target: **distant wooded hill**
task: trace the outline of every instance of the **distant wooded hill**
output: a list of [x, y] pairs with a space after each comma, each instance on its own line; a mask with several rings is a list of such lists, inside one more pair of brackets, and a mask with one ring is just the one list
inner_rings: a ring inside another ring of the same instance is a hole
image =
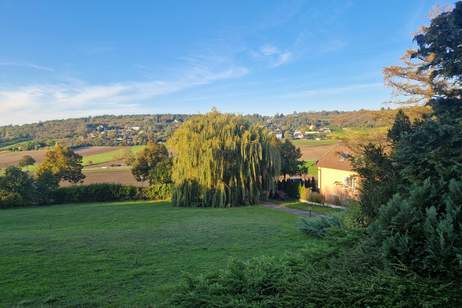
[[[157, 114], [155, 115], [128, 115], [116, 116], [110, 115], [60, 120], [55, 120], [23, 125], [12, 125], [0, 127], [0, 149], [23, 150], [35, 149], [58, 142], [75, 147], [90, 145], [135, 145], [144, 144], [150, 139], [158, 141], [165, 141], [175, 129], [191, 116], [186, 114]], [[363, 110], [347, 112], [337, 111], [303, 112], [288, 114], [277, 114], [273, 116], [251, 115], [244, 115], [248, 120], [255, 123], [260, 123], [273, 131], [279, 131], [290, 134], [297, 130], [304, 130], [328, 127], [332, 129], [343, 128], [373, 128], [390, 126], [397, 110], [393, 109], [383, 109], [381, 110]], [[412, 118], [416, 118], [427, 112], [425, 107], [406, 108], [406, 113]]]

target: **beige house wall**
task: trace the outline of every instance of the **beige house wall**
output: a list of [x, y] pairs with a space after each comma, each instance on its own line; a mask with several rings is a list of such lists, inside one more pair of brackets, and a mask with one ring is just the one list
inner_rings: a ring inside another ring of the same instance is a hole
[[[323, 167], [318, 167], [318, 186], [320, 190], [320, 193], [324, 195], [326, 199], [326, 202], [333, 202], [337, 199], [341, 200], [350, 199], [357, 199], [358, 195], [358, 180], [357, 173], [351, 171], [341, 170]], [[348, 181], [348, 178], [355, 179]]]

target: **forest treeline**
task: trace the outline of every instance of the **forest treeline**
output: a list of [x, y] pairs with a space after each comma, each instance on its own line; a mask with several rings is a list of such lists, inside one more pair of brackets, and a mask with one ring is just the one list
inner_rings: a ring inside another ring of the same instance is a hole
[[[93, 145], [94, 146], [133, 145], [146, 144], [148, 140], [159, 142], [165, 142], [168, 138], [184, 121], [193, 115], [183, 114], [163, 114], [149, 115], [122, 115], [118, 116], [110, 115], [70, 119], [45, 121], [37, 123], [20, 125], [10, 125], [0, 127], [0, 148], [8, 148], [12, 150], [32, 150], [53, 144], [57, 142], [74, 147]], [[257, 114], [244, 116], [252, 124], [258, 123], [273, 131], [278, 131], [290, 134], [297, 130], [307, 130], [310, 126], [315, 128], [328, 127], [332, 129], [345, 128], [367, 128], [390, 127], [398, 110], [389, 108], [383, 108], [379, 110], [339, 111], [297, 112], [289, 114], [277, 114], [273, 116], [264, 116]], [[412, 119], [418, 118], [428, 110], [424, 107], [411, 107], [406, 109], [406, 114]]]

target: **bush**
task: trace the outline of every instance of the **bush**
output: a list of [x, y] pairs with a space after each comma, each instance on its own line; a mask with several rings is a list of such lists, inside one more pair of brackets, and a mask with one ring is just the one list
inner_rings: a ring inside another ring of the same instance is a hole
[[408, 197], [397, 194], [390, 200], [386, 206], [382, 207], [376, 220], [370, 227], [370, 233], [374, 244], [382, 249], [385, 256], [393, 263], [399, 263], [417, 272], [450, 277], [460, 277], [462, 270], [462, 181], [450, 180], [449, 191], [442, 197], [432, 182], [428, 180], [421, 185], [414, 185], [411, 189]]
[[[338, 247], [314, 252], [304, 252], [280, 258], [258, 257], [247, 262], [233, 261], [224, 269], [199, 277], [187, 276], [173, 291], [167, 306], [194, 307], [377, 307], [460, 307], [462, 303], [462, 294], [456, 283], [422, 278], [412, 274], [400, 275], [381, 267], [379, 260], [360, 249], [345, 248], [346, 252], [342, 253]], [[351, 245], [350, 241], [343, 244]]]
[[310, 199], [311, 192], [311, 188], [308, 188], [303, 185], [299, 185], [298, 190], [298, 192], [300, 200], [302, 200], [306, 201]]
[[328, 230], [332, 228], [337, 228], [341, 227], [341, 222], [338, 216], [333, 215], [331, 216], [323, 216], [325, 215], [321, 216], [305, 219], [307, 218], [302, 218], [301, 221], [300, 230], [306, 234], [319, 238], [325, 236]]
[[7, 208], [20, 206], [25, 205], [24, 199], [22, 197], [19, 193], [15, 192], [11, 192], [0, 190], [0, 208]]
[[343, 227], [350, 230], [355, 230], [362, 229], [366, 226], [366, 222], [362, 213], [361, 206], [356, 202], [352, 202], [347, 206], [347, 210], [341, 215], [342, 227]]
[[311, 192], [309, 196], [309, 201], [321, 204], [324, 204], [325, 202], [325, 198], [321, 193], [317, 192]]
[[24, 167], [32, 165], [34, 165], [36, 161], [32, 156], [28, 155], [24, 155], [20, 160], [18, 163], [19, 168], [20, 167]]
[[187, 276], [175, 290], [171, 299], [169, 305], [184, 307], [283, 307], [290, 304], [289, 289], [295, 278], [294, 268], [289, 263], [287, 259], [279, 259], [267, 257], [259, 257], [246, 262], [232, 260], [224, 270], [204, 276], [195, 277], [191, 276]]
[[34, 183], [34, 179], [27, 173], [14, 166], [9, 166], [6, 170], [4, 176], [0, 176], [0, 191], [3, 191], [4, 206], [13, 207], [11, 206], [26, 205], [31, 205], [35, 203], [36, 193], [36, 189]]
[[172, 184], [153, 184], [148, 187], [144, 189], [144, 195], [146, 199], [151, 200], [166, 200], [171, 198], [172, 196]]
[[120, 201], [142, 199], [142, 194], [139, 188], [132, 186], [126, 186], [119, 184], [109, 184], [103, 183], [101, 184], [79, 185], [78, 186], [64, 187], [60, 188], [55, 192], [54, 199], [55, 203], [67, 203], [90, 202]]
[[290, 199], [296, 199], [300, 198], [299, 191], [299, 189], [300, 185], [298, 181], [294, 181], [294, 180], [289, 179], [287, 180], [278, 181], [277, 186], [277, 190], [283, 191]]

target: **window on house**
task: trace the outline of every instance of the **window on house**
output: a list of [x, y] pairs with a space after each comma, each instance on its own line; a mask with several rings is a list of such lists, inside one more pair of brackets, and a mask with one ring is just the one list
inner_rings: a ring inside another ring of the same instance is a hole
[[344, 178], [344, 186], [348, 189], [353, 190], [351, 191], [355, 192], [356, 186], [356, 177], [354, 176], [349, 176]]

